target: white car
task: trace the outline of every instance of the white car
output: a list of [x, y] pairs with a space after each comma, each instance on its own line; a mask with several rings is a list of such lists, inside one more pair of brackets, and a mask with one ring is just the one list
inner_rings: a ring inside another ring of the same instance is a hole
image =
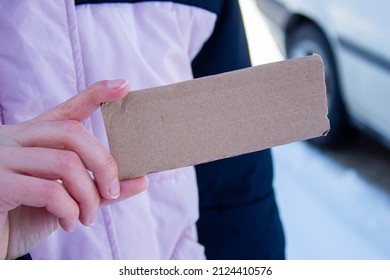
[[324, 59], [331, 130], [327, 137], [322, 137], [315, 139], [316, 143], [324, 146], [333, 147], [346, 143], [351, 137], [353, 128], [358, 128], [371, 133], [390, 148], [390, 0], [385, 0], [257, 0], [257, 5], [265, 16], [278, 45], [285, 57], [289, 58], [308, 55], [314, 53], [319, 54]]

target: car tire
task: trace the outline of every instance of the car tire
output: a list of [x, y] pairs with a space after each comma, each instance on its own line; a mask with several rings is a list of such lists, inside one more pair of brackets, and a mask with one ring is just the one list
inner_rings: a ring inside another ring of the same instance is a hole
[[335, 60], [328, 41], [321, 30], [313, 24], [309, 23], [304, 23], [293, 29], [287, 37], [286, 44], [286, 49], [287, 57], [290, 58], [300, 57], [315, 54], [313, 53], [320, 55], [323, 59], [325, 71], [326, 90], [328, 105], [328, 117], [330, 121], [331, 129], [326, 137], [320, 137], [308, 140], [312, 143], [318, 146], [329, 148], [336, 148], [341, 147], [350, 141], [354, 131], [349, 123], [344, 103], [341, 96]]

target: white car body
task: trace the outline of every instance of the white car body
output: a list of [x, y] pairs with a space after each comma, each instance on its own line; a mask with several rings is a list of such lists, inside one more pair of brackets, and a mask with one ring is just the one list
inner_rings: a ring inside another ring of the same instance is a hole
[[[303, 17], [315, 24], [325, 35], [332, 50], [337, 67], [341, 94], [349, 116], [355, 125], [374, 133], [386, 146], [390, 148], [390, 0], [376, 0], [370, 1], [352, 0], [257, 0], [259, 7], [263, 9], [266, 2], [268, 6], [264, 14], [268, 17], [268, 21], [278, 44], [285, 55], [285, 43], [286, 29], [290, 21], [295, 17]], [[285, 9], [288, 13], [275, 12], [275, 7]], [[275, 20], [275, 15], [281, 17]]]

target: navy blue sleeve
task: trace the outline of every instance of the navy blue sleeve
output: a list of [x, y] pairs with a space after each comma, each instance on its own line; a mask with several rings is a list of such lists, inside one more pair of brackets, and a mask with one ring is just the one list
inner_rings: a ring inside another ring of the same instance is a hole
[[193, 73], [195, 78], [239, 69], [251, 66], [251, 65], [246, 36], [244, 27], [242, 21], [241, 13], [237, 1], [229, 1], [231, 0], [220, 3], [220, 9], [217, 13], [217, 20], [214, 31], [212, 35], [192, 62]]
[[[205, 247], [207, 259], [284, 259], [284, 249], [285, 245], [283, 228], [280, 220], [272, 183], [273, 179], [273, 170], [271, 153], [269, 149], [262, 151], [199, 165], [195, 167], [198, 181], [200, 205], [200, 218], [197, 224], [199, 240]], [[192, 64], [194, 77], [200, 77], [244, 68], [251, 66], [246, 36], [239, 5], [236, 0], [228, 0], [221, 3], [215, 28], [213, 33], [194, 60]]]
[[32, 258], [30, 254], [29, 253], [27, 254], [19, 257], [15, 260], [32, 260]]

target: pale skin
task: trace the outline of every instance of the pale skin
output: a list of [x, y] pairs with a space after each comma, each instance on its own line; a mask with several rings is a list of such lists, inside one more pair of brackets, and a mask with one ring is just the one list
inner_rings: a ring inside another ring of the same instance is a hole
[[111, 155], [83, 126], [81, 122], [92, 114], [102, 103], [122, 99], [129, 91], [128, 83], [124, 80], [115, 80], [96, 83], [79, 94], [49, 111], [31, 120], [15, 125], [0, 125], [0, 259], [14, 259], [27, 253], [60, 226], [66, 231], [73, 231], [79, 222], [88, 227], [96, 222], [98, 208], [122, 200], [140, 193], [148, 187], [148, 177], [144, 177], [118, 182], [118, 167]]

